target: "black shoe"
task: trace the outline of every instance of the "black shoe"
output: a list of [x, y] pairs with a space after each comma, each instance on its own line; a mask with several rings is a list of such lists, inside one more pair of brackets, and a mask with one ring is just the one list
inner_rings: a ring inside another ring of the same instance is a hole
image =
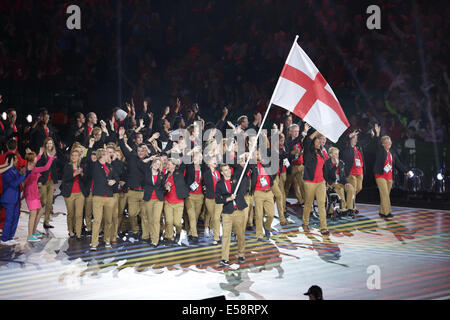
[[269, 230], [265, 230], [265, 234], [266, 238], [270, 239], [270, 231]]
[[262, 238], [257, 238], [257, 241], [259, 242], [263, 242], [266, 241]]
[[229, 266], [230, 265], [229, 261], [225, 260], [220, 260], [219, 265], [225, 267], [225, 266]]
[[89, 230], [88, 231], [87, 230], [85, 234], [87, 235], [85, 236], [92, 236], [92, 232], [93, 231]]
[[199, 241], [198, 237], [192, 237], [192, 242], [196, 244], [200, 243], [199, 242]]
[[388, 218], [393, 218], [394, 216], [393, 217], [392, 213], [390, 213], [385, 217]]
[[178, 243], [180, 239], [180, 235], [177, 235], [174, 240], [175, 243]]
[[191, 242], [193, 241], [193, 236], [189, 235], [188, 237], [188, 241]]
[[245, 257], [238, 257], [237, 261], [239, 265], [240, 264], [241, 264], [245, 262]]
[[151, 245], [153, 248], [157, 248], [158, 246], [158, 244], [151, 243]]
[[254, 231], [253, 226], [248, 226], [247, 225], [246, 230], [251, 231], [253, 231], [253, 229]]
[[99, 234], [99, 237], [103, 237], [104, 233], [102, 230]]
[[46, 229], [50, 228], [54, 228], [55, 227], [49, 224], [45, 224], [42, 226]]

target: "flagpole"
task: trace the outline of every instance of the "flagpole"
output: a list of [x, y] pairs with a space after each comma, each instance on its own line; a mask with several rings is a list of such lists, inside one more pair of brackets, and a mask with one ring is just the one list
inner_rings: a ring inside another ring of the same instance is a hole
[[[234, 192], [232, 194], [236, 195], [243, 177], [245, 173], [246, 169], [255, 149], [257, 144], [258, 138], [261, 132], [265, 121], [272, 105], [272, 102], [276, 92], [277, 92], [280, 82], [280, 76], [277, 82], [277, 83], [270, 100], [266, 111], [264, 116], [257, 134], [256, 137], [254, 145], [251, 148], [249, 156], [246, 161], [238, 182]], [[295, 39], [287, 58], [286, 61], [288, 61], [291, 54], [293, 50], [295, 44], [296, 44], [299, 37], [300, 36], [296, 35]]]

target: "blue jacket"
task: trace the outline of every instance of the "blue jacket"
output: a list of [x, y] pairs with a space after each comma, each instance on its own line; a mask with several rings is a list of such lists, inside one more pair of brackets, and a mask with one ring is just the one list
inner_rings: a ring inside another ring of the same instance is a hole
[[0, 203], [17, 203], [20, 198], [20, 190], [19, 185], [24, 181], [31, 171], [27, 170], [25, 176], [19, 173], [19, 172], [15, 167], [11, 167], [11, 168], [2, 174], [3, 188], [3, 192], [0, 197]]

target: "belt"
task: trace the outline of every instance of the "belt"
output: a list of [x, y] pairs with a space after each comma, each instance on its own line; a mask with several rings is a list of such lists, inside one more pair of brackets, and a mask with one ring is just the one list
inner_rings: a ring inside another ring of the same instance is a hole
[[261, 190], [254, 190], [256, 191], [267, 192], [271, 191], [270, 187], [269, 189]]
[[130, 188], [130, 190], [138, 192], [142, 192], [145, 190], [143, 189]]

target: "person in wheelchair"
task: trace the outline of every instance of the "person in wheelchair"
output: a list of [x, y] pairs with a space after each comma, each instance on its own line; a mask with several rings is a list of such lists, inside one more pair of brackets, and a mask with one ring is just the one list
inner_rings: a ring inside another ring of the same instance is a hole
[[335, 147], [329, 147], [328, 153], [330, 158], [325, 161], [324, 167], [325, 179], [328, 187], [338, 194], [341, 200], [341, 215], [349, 214], [353, 216], [355, 215], [354, 204], [355, 190], [352, 184], [349, 183], [346, 178], [347, 174], [345, 171], [345, 163], [339, 159], [339, 149]]

